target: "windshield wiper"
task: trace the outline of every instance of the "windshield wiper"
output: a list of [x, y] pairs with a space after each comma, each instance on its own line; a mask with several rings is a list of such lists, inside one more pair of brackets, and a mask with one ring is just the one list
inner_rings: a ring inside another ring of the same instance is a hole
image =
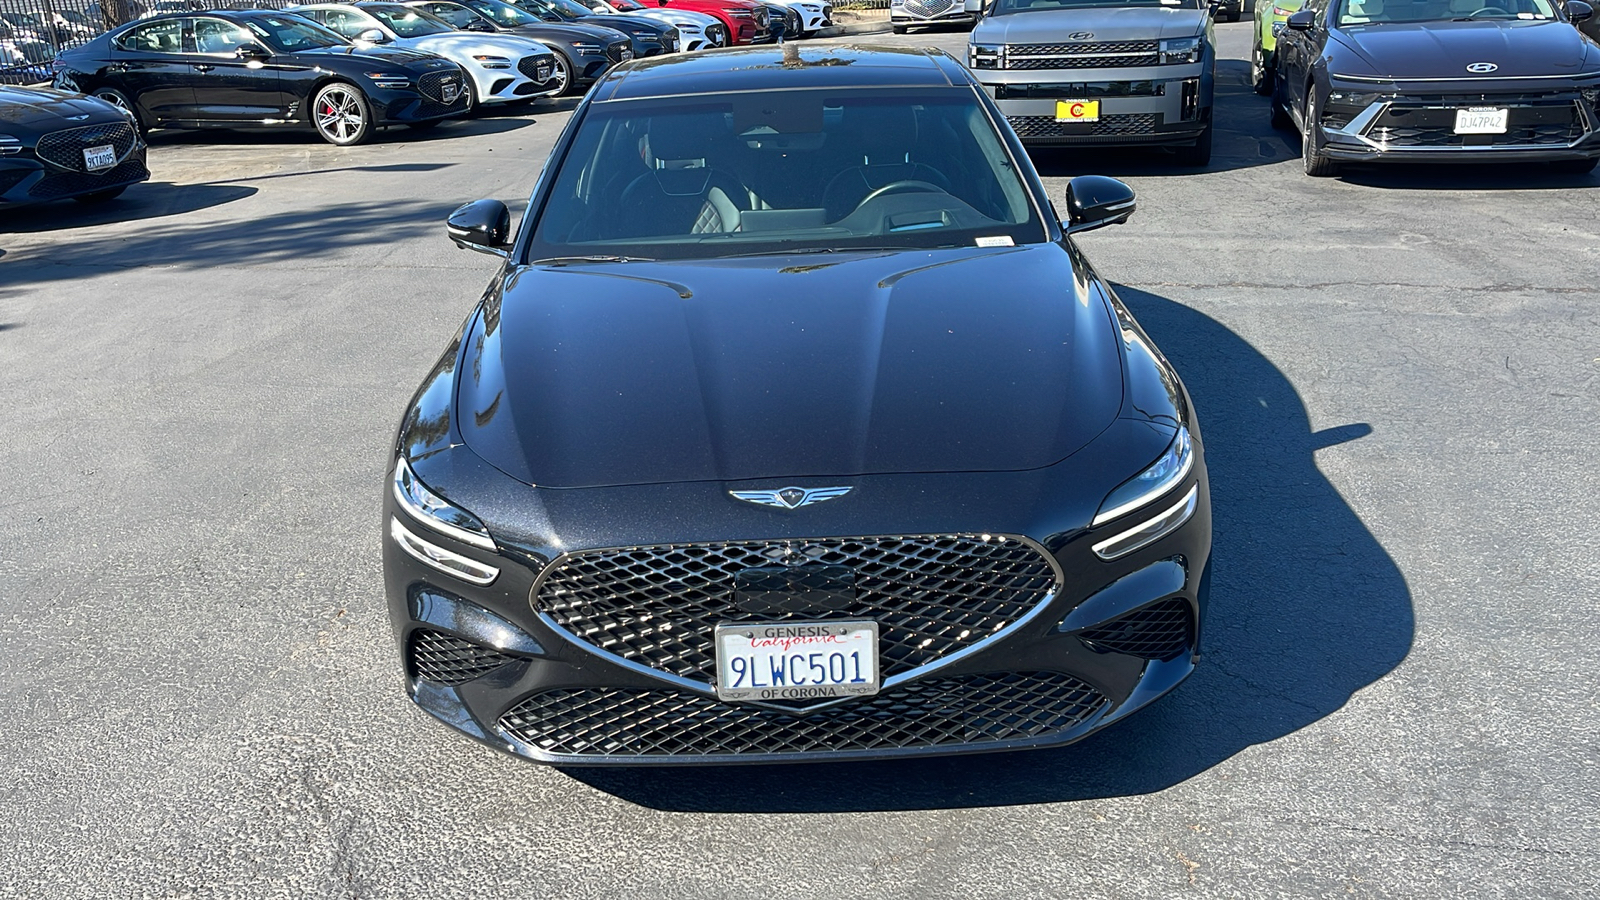
[[611, 255], [589, 255], [585, 256], [567, 256], [546, 258], [532, 261], [529, 265], [542, 265], [556, 267], [572, 265], [599, 263], [619, 263], [656, 261], [650, 258], [634, 257]]
[[911, 246], [826, 247], [810, 247], [756, 251], [745, 253], [718, 255], [716, 259], [744, 258], [766, 256], [778, 256], [831, 253], [880, 252], [902, 252], [937, 249], [948, 249], [965, 245], [949, 244], [923, 247]]

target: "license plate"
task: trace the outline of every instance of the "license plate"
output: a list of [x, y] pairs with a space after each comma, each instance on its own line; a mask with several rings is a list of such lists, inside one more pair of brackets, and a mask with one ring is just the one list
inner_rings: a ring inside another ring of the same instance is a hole
[[631, 49], [625, 49], [620, 52], [620, 60], [624, 62], [631, 60], [633, 57], [633, 53]]
[[536, 80], [542, 82], [550, 78], [552, 71], [552, 67], [549, 62], [537, 64], [535, 70], [536, 76]]
[[725, 624], [716, 626], [715, 638], [718, 678], [716, 688], [718, 698], [729, 701], [822, 699], [876, 694], [880, 688], [878, 665], [878, 623], [870, 620]]
[[1099, 121], [1100, 115], [1100, 100], [1058, 100], [1056, 106], [1056, 122], [1086, 122], [1091, 123]]
[[450, 104], [454, 102], [461, 94], [461, 86], [453, 82], [444, 82], [441, 86], [441, 98], [443, 103]]
[[1508, 120], [1508, 108], [1473, 107], [1456, 110], [1455, 134], [1503, 134], [1507, 132]]
[[116, 165], [116, 152], [113, 145], [104, 145], [84, 149], [83, 153], [86, 169], [90, 172], [96, 172], [111, 168]]

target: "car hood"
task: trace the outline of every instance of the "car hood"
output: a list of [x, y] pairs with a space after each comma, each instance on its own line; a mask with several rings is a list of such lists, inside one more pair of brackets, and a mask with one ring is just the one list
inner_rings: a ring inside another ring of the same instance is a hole
[[603, 25], [573, 22], [569, 23], [531, 24], [517, 27], [514, 32], [519, 35], [540, 40], [567, 44], [578, 41], [597, 42], [604, 46], [627, 39], [627, 34]]
[[[11, 126], [51, 130], [83, 124], [93, 124], [109, 121], [126, 121], [125, 117], [112, 106], [81, 94], [46, 88], [35, 89], [0, 85], [0, 132]], [[89, 118], [73, 121], [73, 116], [86, 116]]]
[[[1497, 21], [1376, 24], [1340, 27], [1334, 34], [1335, 40], [1368, 70], [1355, 71], [1349, 60], [1333, 59], [1329, 69], [1336, 73], [1404, 78], [1474, 78], [1486, 80], [1533, 75], [1576, 75], [1595, 69], [1600, 62], [1580, 32], [1567, 23], [1558, 21]], [[1464, 67], [1481, 62], [1493, 63], [1499, 67], [1492, 75], [1471, 75]]]
[[332, 57], [363, 61], [381, 62], [417, 71], [427, 71], [446, 68], [456, 68], [455, 64], [430, 53], [396, 46], [379, 46], [362, 44], [297, 51], [294, 55], [303, 58]]
[[493, 35], [465, 32], [414, 37], [397, 40], [400, 46], [434, 53], [464, 64], [479, 65], [471, 59], [477, 55], [509, 55], [514, 59], [532, 55], [537, 56], [551, 53], [546, 47], [533, 39], [507, 35]]
[[583, 18], [582, 23], [617, 30], [626, 33], [631, 33], [635, 30], [659, 35], [665, 32], [668, 26], [664, 23], [650, 19], [645, 19], [623, 15], [594, 15]]
[[1122, 368], [1108, 309], [1083, 291], [1064, 248], [1051, 244], [1017, 248], [813, 255], [736, 260], [520, 268], [507, 278], [471, 331], [457, 391], [457, 420], [466, 445], [492, 465], [526, 483], [555, 487], [925, 472], [1018, 471], [1048, 466], [1075, 452], [1108, 427], [1122, 405]]
[[676, 26], [686, 26], [702, 29], [719, 21], [715, 17], [708, 14], [683, 10], [675, 10], [660, 9], [656, 10], [646, 10], [634, 13], [626, 13], [622, 15], [647, 17]]
[[972, 32], [971, 41], [975, 43], [1057, 43], [1067, 40], [1069, 33], [1092, 32], [1093, 38], [1081, 38], [1098, 42], [1163, 39], [1193, 36], [1203, 33], [1209, 16], [1208, 10], [1161, 7], [1126, 7], [1104, 8], [1089, 7], [1076, 9], [1036, 10], [992, 16], [982, 19]]

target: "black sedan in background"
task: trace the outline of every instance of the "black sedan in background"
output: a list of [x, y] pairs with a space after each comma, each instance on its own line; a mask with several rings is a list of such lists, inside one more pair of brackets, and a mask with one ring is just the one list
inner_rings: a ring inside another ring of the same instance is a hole
[[127, 113], [107, 103], [79, 94], [53, 90], [0, 86], [0, 208], [66, 198], [87, 202], [105, 201], [120, 195], [128, 186], [147, 180], [146, 145]]
[[634, 45], [630, 36], [615, 29], [596, 25], [548, 23], [513, 5], [497, 2], [456, 2], [452, 0], [407, 0], [406, 6], [418, 8], [461, 30], [505, 33], [536, 40], [548, 47], [555, 55], [555, 69], [550, 81], [562, 87], [552, 92], [557, 95], [580, 92], [615, 65], [634, 58]]
[[1334, 175], [1342, 162], [1548, 162], [1559, 171], [1580, 174], [1593, 170], [1600, 155], [1600, 47], [1573, 27], [1595, 15], [1582, 0], [1356, 0], [1315, 0], [1289, 16], [1279, 33], [1273, 100], [1274, 124], [1299, 126], [1305, 172], [1314, 176]]
[[469, 95], [461, 69], [448, 60], [409, 50], [356, 47], [337, 35], [299, 16], [268, 12], [209, 11], [204, 13], [167, 15], [137, 21], [60, 55], [56, 62], [56, 86], [87, 93], [130, 111], [143, 128], [174, 127], [186, 128], [311, 127], [330, 144], [352, 145], [364, 142], [380, 127], [399, 123], [423, 128], [466, 111]]
[[[653, 56], [681, 50], [680, 38], [676, 28], [667, 23], [640, 16], [596, 14], [575, 0], [517, 0], [514, 6], [546, 22], [588, 24], [612, 28], [629, 35], [633, 41], [636, 58]], [[503, 5], [502, 0], [459, 0], [465, 5], [480, 12]]]
[[599, 81], [573, 114], [513, 240], [505, 204], [478, 200], [450, 216], [451, 239], [504, 262], [404, 413], [384, 487], [382, 539], [389, 606], [411, 696], [425, 711], [490, 746], [538, 760], [576, 765], [771, 762], [989, 751], [1068, 743], [1142, 708], [1192, 671], [1207, 597], [1211, 520], [1201, 432], [1179, 377], [1069, 236], [1129, 218], [1134, 194], [1116, 180], [1086, 175], [1068, 184], [1060, 223], [1027, 154], [962, 65], [942, 52], [792, 45], [643, 60]]

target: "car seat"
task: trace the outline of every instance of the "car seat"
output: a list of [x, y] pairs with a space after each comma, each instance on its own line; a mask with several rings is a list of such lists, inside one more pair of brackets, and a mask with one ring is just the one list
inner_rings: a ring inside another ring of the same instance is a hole
[[861, 163], [842, 170], [831, 179], [822, 196], [826, 222], [835, 222], [851, 213], [874, 191], [896, 181], [916, 180], [932, 183], [947, 191], [951, 187], [948, 179], [941, 171], [911, 160], [912, 150], [917, 142], [918, 129], [915, 110], [905, 105], [854, 105], [846, 108], [839, 141], [862, 149]]
[[750, 208], [749, 191], [724, 169], [718, 168], [718, 140], [727, 130], [722, 114], [704, 115], [676, 115], [652, 119], [646, 132], [643, 149], [647, 171], [635, 177], [623, 192], [615, 224], [622, 236], [638, 236], [730, 233], [740, 231], [740, 212]]

